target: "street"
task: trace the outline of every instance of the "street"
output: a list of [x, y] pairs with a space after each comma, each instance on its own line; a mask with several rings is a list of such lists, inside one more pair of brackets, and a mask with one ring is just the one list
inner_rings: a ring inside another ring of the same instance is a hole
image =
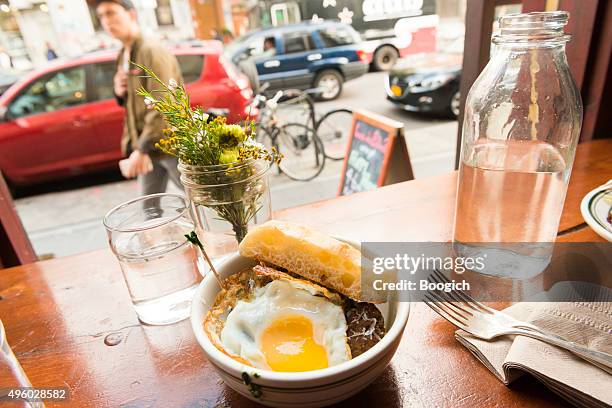
[[[106, 235], [102, 222], [103, 215], [113, 207], [139, 195], [138, 186], [135, 180], [107, 182], [99, 185], [100, 176], [93, 176], [77, 189], [66, 191], [53, 191], [55, 185], [65, 189], [66, 182], [44, 186], [47, 192], [15, 200], [17, 210], [38, 256], [43, 258], [63, 256], [107, 247]], [[316, 104], [316, 112], [318, 116], [330, 110], [340, 108], [363, 109], [389, 117], [404, 123], [408, 149], [416, 178], [424, 178], [453, 170], [454, 162], [457, 122], [430, 116], [404, 112], [385, 99], [384, 81], [386, 73], [375, 72], [346, 83], [342, 95], [335, 101]], [[342, 169], [343, 162], [327, 160], [323, 172], [311, 182], [295, 182], [274, 170], [270, 171], [270, 180], [273, 211], [281, 209], [336, 197]], [[176, 186], [169, 185], [168, 192], [181, 192]]]

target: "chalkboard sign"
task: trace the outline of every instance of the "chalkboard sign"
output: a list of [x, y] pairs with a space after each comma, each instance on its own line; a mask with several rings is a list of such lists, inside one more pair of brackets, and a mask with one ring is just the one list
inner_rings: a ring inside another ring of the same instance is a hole
[[339, 195], [347, 195], [357, 192], [370, 190], [377, 187], [413, 179], [413, 173], [403, 134], [403, 124], [388, 118], [365, 111], [358, 111], [353, 113], [353, 118], [339, 191]]

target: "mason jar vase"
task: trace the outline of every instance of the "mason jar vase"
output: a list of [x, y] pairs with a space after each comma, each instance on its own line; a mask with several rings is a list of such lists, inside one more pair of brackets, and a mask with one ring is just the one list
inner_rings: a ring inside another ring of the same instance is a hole
[[248, 160], [241, 163], [224, 164], [205, 166], [195, 166], [180, 162], [178, 167], [186, 195], [190, 202], [190, 210], [197, 234], [209, 257], [214, 260], [237, 250], [239, 244], [251, 227], [267, 221], [271, 216], [271, 202], [267, 175], [271, 163], [261, 160]]

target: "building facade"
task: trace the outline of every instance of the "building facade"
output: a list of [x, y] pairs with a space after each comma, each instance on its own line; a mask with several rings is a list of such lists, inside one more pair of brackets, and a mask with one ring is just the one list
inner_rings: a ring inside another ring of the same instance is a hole
[[[103, 32], [95, 15], [94, 2], [83, 0], [0, 0], [0, 49], [9, 55], [14, 68], [23, 70], [42, 65], [47, 61], [47, 46], [51, 47], [59, 57], [70, 58], [96, 49], [117, 47], [118, 43]], [[189, 0], [133, 0], [144, 35], [154, 36], [169, 42], [174, 42], [194, 38], [194, 26]]]

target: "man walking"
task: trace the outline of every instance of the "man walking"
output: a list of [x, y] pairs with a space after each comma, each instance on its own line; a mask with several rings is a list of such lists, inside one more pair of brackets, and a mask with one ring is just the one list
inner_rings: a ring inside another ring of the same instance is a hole
[[120, 41], [123, 45], [117, 60], [117, 71], [114, 77], [114, 92], [118, 103], [126, 109], [125, 121], [121, 145], [122, 151], [128, 158], [120, 162], [121, 173], [127, 178], [138, 177], [142, 195], [164, 192], [169, 178], [180, 188], [180, 183], [176, 158], [164, 154], [154, 147], [159, 140], [166, 125], [162, 116], [158, 111], [146, 109], [144, 98], [135, 93], [141, 86], [150, 91], [160, 88], [152, 79], [140, 78], [144, 72], [130, 62], [146, 66], [156, 73], [163, 82], [168, 83], [171, 78], [181, 84], [182, 78], [176, 58], [157, 42], [142, 38], [134, 7], [130, 0], [98, 0], [96, 4], [96, 13], [102, 26], [107, 33]]

